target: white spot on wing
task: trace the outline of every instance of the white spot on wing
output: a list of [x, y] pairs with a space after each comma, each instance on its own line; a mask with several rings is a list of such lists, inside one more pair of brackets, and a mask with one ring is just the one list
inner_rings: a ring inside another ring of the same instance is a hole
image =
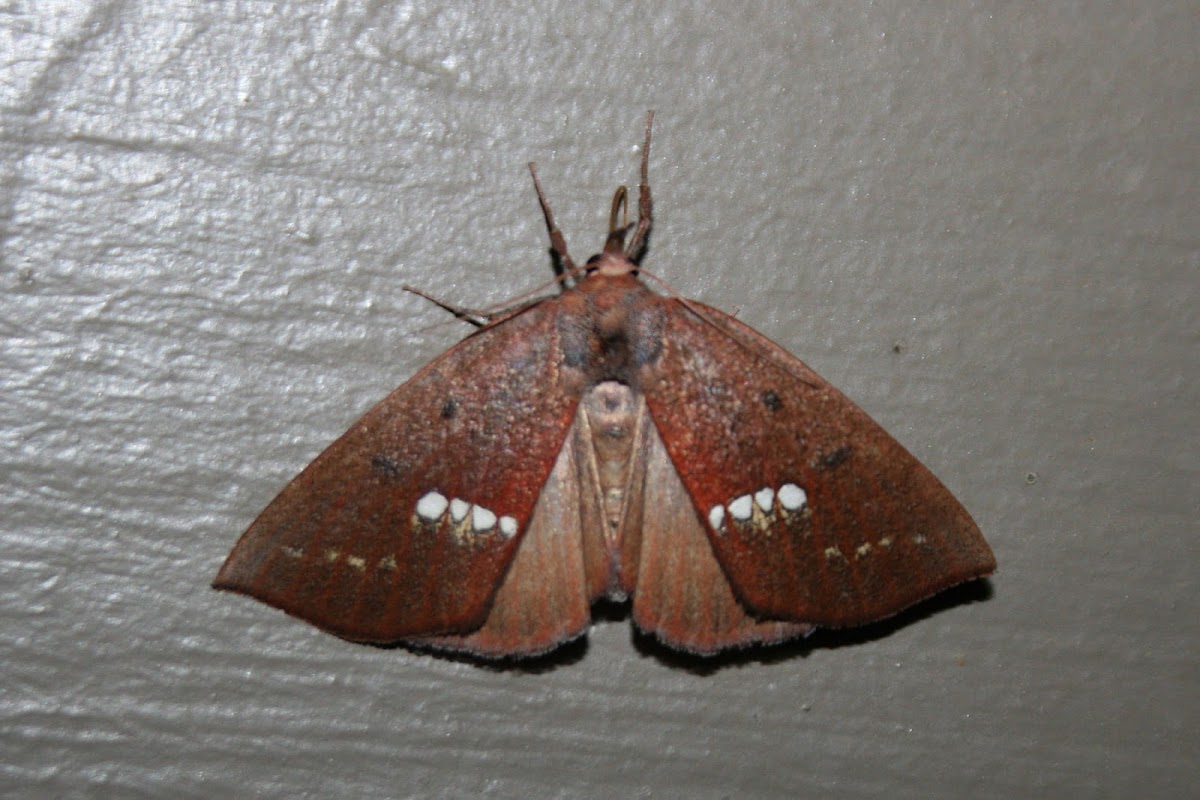
[[450, 501], [449, 508], [452, 519], [454, 523], [460, 523], [465, 519], [470, 509], [470, 504], [458, 498], [455, 498]]
[[807, 502], [807, 496], [805, 491], [794, 483], [788, 483], [780, 487], [778, 494], [780, 503], [785, 510], [790, 511], [796, 511], [803, 507]]
[[449, 503], [445, 497], [436, 491], [431, 491], [420, 498], [416, 505], [416, 512], [419, 517], [432, 522], [438, 520], [445, 511]]
[[771, 488], [764, 488], [756, 492], [754, 496], [755, 501], [761, 510], [765, 513], [771, 513], [775, 494]]
[[507, 538], [512, 538], [518, 531], [518, 524], [514, 517], [508, 516], [502, 516], [499, 520], [499, 528], [502, 534]]
[[475, 532], [484, 532], [494, 527], [497, 522], [497, 516], [491, 511], [475, 504], [472, 509], [472, 526]]
[[364, 571], [366, 564], [365, 559], [359, 556], [347, 556], [347, 564], [358, 571]]
[[723, 525], [725, 513], [725, 507], [720, 505], [713, 506], [708, 515], [708, 520], [711, 528], [715, 531], [719, 531]]
[[731, 515], [736, 519], [740, 521], [745, 521], [751, 519], [753, 508], [753, 501], [751, 495], [743, 495], [729, 503], [728, 508]]

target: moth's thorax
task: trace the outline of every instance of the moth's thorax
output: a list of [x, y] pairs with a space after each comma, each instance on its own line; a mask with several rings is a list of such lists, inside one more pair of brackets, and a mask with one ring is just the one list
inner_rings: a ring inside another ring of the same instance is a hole
[[[582, 372], [585, 383], [591, 386], [610, 379], [638, 389], [648, 369], [652, 371], [662, 351], [667, 301], [651, 291], [630, 270], [614, 275], [597, 270], [590, 273], [564, 297], [563, 312], [559, 318], [564, 362], [569, 367], [576, 367]], [[614, 256], [602, 256], [602, 262]]]

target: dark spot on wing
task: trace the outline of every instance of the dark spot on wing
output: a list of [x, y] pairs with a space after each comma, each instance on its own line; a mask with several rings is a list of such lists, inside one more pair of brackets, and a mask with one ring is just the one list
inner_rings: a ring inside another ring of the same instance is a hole
[[377, 454], [372, 457], [371, 462], [372, 469], [377, 473], [385, 477], [392, 479], [399, 478], [402, 472], [400, 464], [393, 457], [383, 454]]
[[446, 401], [441, 410], [441, 417], [447, 420], [455, 418], [459, 409], [459, 405], [457, 400], [453, 398], [446, 399]]
[[818, 459], [815, 465], [819, 470], [830, 470], [836, 468], [845, 462], [852, 454], [852, 447], [845, 445], [831, 452], [821, 455]]
[[780, 410], [783, 406], [782, 400], [776, 392], [768, 389], [761, 393], [760, 398], [765, 407], [774, 412]]

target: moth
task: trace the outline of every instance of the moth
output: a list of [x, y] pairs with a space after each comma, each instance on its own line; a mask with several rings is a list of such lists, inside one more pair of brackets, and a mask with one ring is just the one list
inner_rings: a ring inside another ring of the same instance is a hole
[[603, 252], [576, 267], [531, 163], [529, 167], [563, 277], [561, 293], [479, 320], [479, 329], [425, 367], [365, 415], [296, 477], [250, 526], [221, 567], [213, 587], [249, 595], [349, 641], [455, 651], [483, 658], [536, 656], [587, 633], [593, 601], [631, 599], [632, 622], [670, 647], [700, 655], [803, 636], [818, 626], [855, 626], [886, 618], [950, 586], [988, 575], [996, 568], [993, 554], [970, 515], [934, 475], [863, 411], [803, 363], [734, 317], [701, 303], [653, 292], [638, 276], [653, 216], [648, 170], [652, 113], [647, 114], [636, 225], [623, 224], [627, 191], [618, 189]]

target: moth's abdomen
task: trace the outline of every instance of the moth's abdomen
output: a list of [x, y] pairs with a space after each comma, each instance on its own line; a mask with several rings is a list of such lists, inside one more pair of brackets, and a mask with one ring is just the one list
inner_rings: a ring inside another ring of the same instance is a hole
[[580, 413], [586, 414], [591, 456], [595, 459], [597, 484], [594, 488], [601, 500], [605, 518], [605, 538], [612, 544], [619, 529], [629, 495], [631, 468], [640, 413], [644, 406], [638, 402], [629, 387], [612, 381], [606, 381], [590, 389], [581, 402]]

